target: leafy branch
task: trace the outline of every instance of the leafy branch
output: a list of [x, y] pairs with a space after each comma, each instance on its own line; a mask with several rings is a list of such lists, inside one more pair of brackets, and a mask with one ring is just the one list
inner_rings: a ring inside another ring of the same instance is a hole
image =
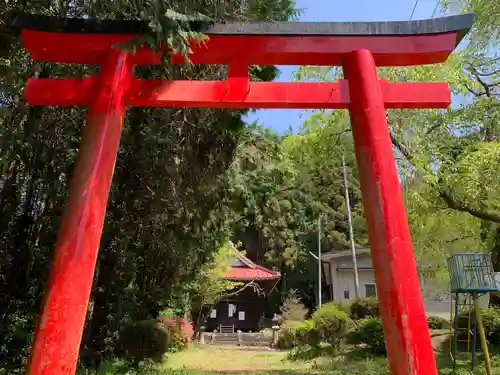
[[[140, 13], [141, 19], [147, 22], [151, 33], [138, 36], [133, 38], [128, 42], [119, 44], [119, 47], [134, 51], [143, 46], [147, 46], [154, 52], [163, 52], [167, 51], [181, 54], [184, 58], [186, 62], [189, 62], [189, 54], [192, 52], [191, 47], [192, 43], [200, 44], [209, 39], [206, 35], [196, 30], [203, 22], [210, 22], [214, 20], [200, 13], [196, 12], [189, 14], [183, 14], [171, 9], [163, 9], [164, 3], [157, 0], [152, 2], [153, 7], [148, 10], [144, 9]], [[169, 62], [169, 53], [163, 55], [165, 64]]]
[[480, 209], [471, 205], [466, 204], [457, 197], [453, 195], [450, 191], [442, 187], [440, 187], [438, 192], [440, 196], [449, 208], [459, 211], [468, 213], [477, 218], [498, 223], [500, 223], [500, 215], [496, 211], [484, 209]]
[[[452, 193], [450, 189], [445, 186], [442, 180], [438, 180], [437, 183], [438, 195], [450, 209], [468, 213], [477, 218], [500, 223], [500, 214], [494, 211], [485, 209], [481, 209], [470, 204], [465, 203]], [[415, 166], [416, 162], [408, 146], [402, 141], [396, 137], [395, 133], [392, 130], [390, 134], [393, 146], [402, 154], [411, 165]]]

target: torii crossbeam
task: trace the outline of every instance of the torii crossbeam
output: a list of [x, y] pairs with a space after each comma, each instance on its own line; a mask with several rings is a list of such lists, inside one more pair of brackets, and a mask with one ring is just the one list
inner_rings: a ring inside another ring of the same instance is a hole
[[[386, 108], [446, 108], [452, 101], [447, 83], [391, 83], [377, 79], [376, 66], [405, 66], [444, 62], [473, 24], [472, 14], [423, 21], [359, 23], [302, 23], [298, 22], [217, 24], [208, 26], [203, 30], [210, 38], [204, 45], [193, 45], [191, 60], [194, 64], [225, 64], [229, 67], [227, 81], [157, 81], [141, 80], [134, 77], [134, 65], [159, 64], [163, 56], [146, 48], [134, 52], [115, 49], [116, 44], [149, 32], [144, 23], [132, 21], [61, 20], [43, 17], [28, 17], [18, 20], [24, 46], [35, 60], [80, 64], [100, 64], [99, 75], [87, 78], [29, 78], [25, 92], [26, 101], [34, 105], [89, 106], [87, 124], [84, 131], [59, 235], [49, 280], [27, 370], [27, 375], [74, 375], [111, 182], [126, 108], [132, 106], [247, 108], [304, 108], [349, 109], [379, 301], [391, 371], [393, 375], [436, 375], [437, 371], [425, 315], [414, 255], [385, 112]], [[250, 82], [248, 72], [248, 65], [338, 65], [344, 68], [345, 80], [332, 83]], [[173, 63], [183, 63], [183, 57], [171, 53]]]

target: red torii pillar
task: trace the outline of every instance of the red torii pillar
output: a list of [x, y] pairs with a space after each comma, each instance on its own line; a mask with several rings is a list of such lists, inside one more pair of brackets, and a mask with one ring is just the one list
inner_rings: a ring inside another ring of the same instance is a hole
[[[163, 106], [237, 108], [301, 108], [350, 109], [351, 120], [376, 282], [391, 371], [393, 375], [436, 375], [437, 371], [426, 320], [413, 251], [385, 113], [385, 108], [446, 108], [450, 103], [450, 92], [447, 83], [390, 83], [378, 80], [376, 66], [401, 66], [437, 63], [445, 60], [473, 24], [472, 14], [423, 21], [376, 23], [303, 23], [215, 24], [203, 31], [211, 37], [205, 46], [193, 46], [192, 63], [197, 64], [229, 64], [229, 72], [227, 81], [159, 81], [139, 80], [133, 76], [134, 64], [160, 64], [162, 56], [144, 48], [135, 53], [117, 50], [111, 47], [149, 30], [142, 23], [133, 21], [59, 20], [41, 17], [28, 17], [19, 21], [23, 44], [35, 60], [82, 64], [100, 64], [99, 76], [86, 78], [29, 78], [25, 92], [26, 101], [34, 105], [89, 106], [88, 116], [62, 221], [49, 280], [27, 370], [27, 375], [74, 375], [82, 333], [123, 120], [127, 106]], [[344, 67], [346, 81], [322, 83], [249, 82], [248, 65], [340, 65]], [[171, 59], [176, 63], [183, 63], [182, 57], [174, 54]]]

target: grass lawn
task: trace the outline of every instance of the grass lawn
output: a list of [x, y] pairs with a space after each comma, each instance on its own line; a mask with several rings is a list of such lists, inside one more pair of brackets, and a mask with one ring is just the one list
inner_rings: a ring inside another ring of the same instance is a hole
[[[337, 356], [323, 357], [308, 361], [296, 360], [290, 360], [287, 352], [260, 350], [248, 350], [231, 347], [197, 346], [196, 345], [183, 352], [168, 355], [163, 365], [146, 365], [133, 369], [119, 361], [111, 361], [104, 364], [98, 371], [86, 370], [79, 371], [77, 375], [235, 375], [239, 374], [248, 375], [390, 375], [386, 357], [375, 357], [365, 352], [359, 350]], [[479, 361], [474, 373], [470, 371], [470, 361], [465, 355], [458, 364], [456, 372], [454, 372], [448, 354], [437, 355], [439, 375], [482, 375], [486, 373], [483, 362]], [[493, 375], [500, 375], [500, 355], [497, 353], [492, 356]]]
[[236, 348], [232, 348], [205, 346], [197, 346], [185, 351], [167, 357], [166, 366], [172, 369], [181, 369], [192, 370], [196, 372], [231, 373], [252, 372], [261, 373], [279, 371], [307, 370], [311, 366], [304, 363], [285, 361], [286, 353], [273, 351], [259, 350], [240, 350]]
[[333, 359], [322, 358], [307, 362], [287, 360], [287, 352], [259, 350], [246, 350], [242, 349], [206, 346], [196, 346], [186, 351], [171, 355], [167, 358], [165, 367], [172, 370], [179, 370], [191, 374], [238, 374], [242, 373], [268, 375], [311, 375], [315, 374], [320, 375], [327, 373], [331, 375], [352, 374], [358, 374], [369, 375], [371, 369], [374, 374], [381, 375], [381, 371], [388, 373], [385, 358], [369, 359], [365, 358], [360, 361], [353, 361], [350, 365], [345, 362], [351, 360], [341, 357]]
[[[193, 346], [189, 350], [168, 356], [164, 368], [170, 373], [193, 375], [230, 375], [234, 374], [277, 375], [382, 375], [389, 374], [386, 357], [373, 357], [363, 352], [354, 352], [350, 354], [331, 358], [321, 358], [311, 361], [293, 361], [287, 360], [287, 353], [262, 350], [240, 350], [236, 348], [230, 348], [206, 346]], [[469, 361], [460, 361], [455, 375], [485, 374], [484, 364], [479, 363], [475, 372], [469, 371]], [[448, 355], [438, 356], [439, 375], [449, 375], [453, 373]], [[493, 356], [493, 371], [494, 375], [500, 375], [500, 356]]]

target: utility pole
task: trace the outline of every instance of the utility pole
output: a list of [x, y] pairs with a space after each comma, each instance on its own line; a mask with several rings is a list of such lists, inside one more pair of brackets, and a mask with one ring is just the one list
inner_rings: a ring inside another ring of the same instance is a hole
[[321, 236], [322, 238], [321, 231], [321, 214], [318, 219], [318, 307], [322, 307], [322, 271], [321, 252]]
[[342, 155], [342, 160], [344, 180], [345, 190], [345, 199], [346, 203], [348, 220], [349, 234], [352, 254], [353, 268], [354, 273], [355, 293], [355, 297], [359, 299], [359, 280], [357, 263], [355, 243], [354, 239], [352, 223], [350, 204], [348, 187], [347, 168], [346, 168], [344, 155]]

